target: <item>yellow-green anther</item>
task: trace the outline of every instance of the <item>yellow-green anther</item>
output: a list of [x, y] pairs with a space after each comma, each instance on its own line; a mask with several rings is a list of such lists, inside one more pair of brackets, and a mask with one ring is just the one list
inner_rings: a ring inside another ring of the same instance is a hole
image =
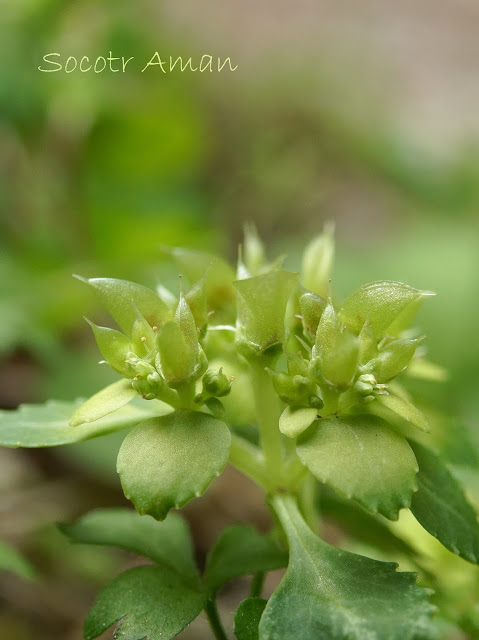
[[127, 336], [120, 332], [110, 328], [98, 326], [86, 318], [86, 320], [92, 329], [99, 349], [107, 363], [116, 371], [127, 378], [132, 377], [134, 374], [129, 367], [126, 361], [131, 350], [131, 345], [130, 340]]
[[132, 326], [131, 335], [132, 342], [137, 353], [143, 356], [148, 353], [154, 351], [156, 340], [156, 333], [147, 321], [137, 309], [137, 316]]
[[302, 267], [303, 283], [305, 287], [322, 297], [327, 298], [334, 257], [334, 224], [329, 224], [325, 226], [323, 233], [314, 239], [307, 247], [303, 255]]
[[418, 343], [416, 338], [411, 340], [397, 340], [389, 343], [385, 348], [381, 350], [376, 358], [370, 362], [368, 366], [374, 373], [378, 380], [382, 382], [386, 382], [401, 374], [407, 367], [415, 353]]

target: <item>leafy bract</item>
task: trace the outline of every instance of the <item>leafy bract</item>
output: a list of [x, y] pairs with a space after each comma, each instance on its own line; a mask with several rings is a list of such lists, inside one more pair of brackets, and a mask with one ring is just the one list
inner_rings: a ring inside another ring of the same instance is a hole
[[276, 343], [283, 341], [285, 330], [285, 315], [287, 303], [292, 290], [298, 279], [298, 275], [282, 270], [278, 270], [266, 274], [234, 282], [238, 295], [238, 322], [245, 340], [260, 349], [264, 349]]
[[303, 640], [426, 640], [434, 638], [429, 619], [433, 609], [427, 600], [428, 592], [416, 585], [415, 574], [396, 572], [397, 564], [380, 562], [332, 547], [315, 536], [303, 520], [292, 497], [288, 496], [276, 496], [273, 500], [273, 506], [284, 527], [290, 546], [290, 559], [287, 573], [269, 601], [260, 621], [260, 640], [288, 640], [299, 637]]
[[416, 518], [425, 529], [434, 536], [447, 548], [467, 561], [479, 564], [479, 526], [476, 513], [473, 508], [467, 500], [461, 487], [439, 456], [424, 446], [412, 441], [410, 443], [415, 453], [419, 465], [418, 482], [419, 489], [413, 497], [411, 510]]
[[148, 402], [131, 403], [97, 421], [74, 428], [69, 423], [72, 413], [84, 403], [81, 399], [73, 402], [49, 401], [44, 404], [36, 404], [22, 405], [15, 411], [0, 411], [0, 445], [8, 447], [47, 447], [68, 444], [92, 438], [130, 427], [147, 418], [161, 414], [170, 409], [164, 404], [157, 402]]
[[194, 561], [192, 544], [186, 522], [178, 514], [170, 513], [163, 522], [159, 522], [148, 516], [141, 516], [133, 510], [122, 508], [111, 508], [109, 509], [99, 509], [88, 513], [70, 525], [60, 525], [60, 529], [74, 541], [80, 543], [113, 546], [128, 550], [152, 559], [157, 563], [175, 570], [185, 576], [197, 576], [197, 569]]
[[309, 407], [301, 408], [296, 408], [287, 406], [280, 417], [279, 424], [280, 431], [285, 435], [292, 438], [296, 437], [302, 433], [316, 420], [318, 412], [317, 409]]
[[269, 571], [285, 567], [287, 565], [288, 555], [285, 551], [281, 550], [272, 539], [259, 533], [251, 525], [236, 525], [228, 528], [221, 533], [209, 556], [204, 577], [209, 594], [213, 594], [224, 584], [230, 580], [243, 575]]
[[378, 512], [393, 520], [397, 519], [399, 509], [410, 504], [411, 497], [416, 487], [417, 464], [413, 453], [406, 439], [395, 431], [383, 420], [374, 416], [350, 416], [346, 418], [326, 418], [319, 420], [300, 438], [297, 448], [299, 458], [321, 482], [325, 483], [347, 497], [355, 500], [369, 511]]
[[238, 640], [259, 640], [259, 623], [262, 615], [268, 601], [258, 597], [252, 597], [243, 601], [239, 606], [235, 613], [234, 624], [234, 632]]
[[0, 572], [5, 571], [12, 573], [24, 578], [31, 579], [35, 577], [36, 573], [34, 569], [26, 559], [15, 549], [2, 541], [0, 541]]
[[394, 395], [390, 393], [387, 395], [378, 395], [377, 400], [379, 403], [395, 413], [408, 422], [425, 432], [429, 432], [430, 428], [427, 419], [421, 411], [405, 396]]
[[168, 567], [141, 566], [121, 574], [102, 589], [85, 621], [84, 634], [85, 640], [92, 640], [105, 632], [111, 626], [120, 620], [115, 636], [124, 640], [168, 640], [178, 635], [202, 610], [204, 603], [203, 592]]
[[167, 306], [154, 291], [142, 285], [129, 281], [111, 278], [92, 278], [88, 279], [78, 278], [95, 288], [101, 302], [123, 331], [129, 335], [139, 312], [151, 325], [161, 325], [169, 319], [170, 312]]
[[395, 321], [397, 317], [408, 309], [409, 305], [413, 305], [426, 296], [435, 295], [430, 292], [421, 291], [402, 283], [393, 281], [380, 281], [367, 284], [360, 287], [349, 296], [344, 302], [340, 312], [340, 316], [344, 323], [354, 330], [359, 332], [367, 318], [375, 334], [379, 336], [387, 332], [388, 327]]
[[126, 379], [121, 379], [104, 388], [90, 398], [75, 411], [70, 420], [70, 425], [74, 427], [87, 423], [94, 422], [119, 409], [129, 402], [138, 395], [137, 391], [133, 388], [130, 380]]
[[159, 520], [164, 519], [171, 508], [180, 508], [193, 498], [202, 495], [213, 479], [222, 472], [228, 461], [231, 437], [228, 427], [222, 422], [207, 414], [185, 410], [179, 410], [164, 416], [145, 421], [134, 428], [126, 437], [119, 452], [117, 467], [126, 497], [132, 501], [140, 514], [149, 514]]

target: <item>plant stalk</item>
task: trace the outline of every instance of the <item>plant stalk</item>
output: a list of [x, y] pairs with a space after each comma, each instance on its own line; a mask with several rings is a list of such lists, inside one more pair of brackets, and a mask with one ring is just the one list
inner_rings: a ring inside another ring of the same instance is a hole
[[225, 630], [220, 619], [215, 600], [208, 599], [206, 604], [204, 608], [208, 618], [208, 620], [216, 640], [228, 640]]

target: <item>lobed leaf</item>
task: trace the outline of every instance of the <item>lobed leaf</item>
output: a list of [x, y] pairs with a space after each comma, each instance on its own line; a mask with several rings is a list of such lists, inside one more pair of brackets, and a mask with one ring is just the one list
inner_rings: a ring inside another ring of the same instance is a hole
[[340, 493], [355, 500], [369, 511], [378, 512], [393, 520], [397, 519], [399, 510], [403, 507], [409, 506], [412, 495], [416, 488], [416, 480], [417, 464], [413, 452], [406, 439], [395, 431], [383, 420], [374, 416], [349, 416], [345, 418], [325, 418], [317, 421], [299, 440], [296, 451], [302, 463], [322, 482], [327, 484]]
[[177, 636], [202, 610], [204, 603], [204, 594], [176, 572], [167, 567], [140, 566], [121, 574], [102, 589], [85, 621], [84, 632], [84, 640], [92, 640], [103, 634], [112, 625], [119, 622], [114, 638], [125, 640], [169, 640]]
[[440, 457], [424, 446], [414, 441], [410, 441], [419, 465], [418, 482], [419, 489], [414, 496], [411, 505], [411, 510], [416, 518], [424, 528], [441, 542], [446, 548], [468, 561], [477, 564], [479, 563], [479, 526], [476, 512], [467, 500], [460, 485], [450, 472]]
[[282, 581], [267, 604], [259, 625], [259, 640], [289, 640], [299, 637], [303, 640], [406, 640], [430, 640], [435, 636], [429, 619], [434, 608], [427, 601], [428, 592], [416, 586], [416, 574], [396, 572], [397, 564], [377, 561], [335, 548], [321, 540], [312, 532], [303, 520], [291, 496], [275, 496], [273, 505], [284, 527], [290, 546], [290, 559], [288, 569]]
[[224, 423], [208, 414], [186, 410], [180, 410], [163, 416], [148, 420], [136, 426], [126, 437], [119, 452], [117, 467], [126, 497], [132, 501], [140, 514], [148, 514], [159, 520], [164, 519], [171, 508], [180, 508], [192, 499], [203, 494], [213, 479], [222, 472], [228, 461], [231, 437], [228, 427]]
[[204, 576], [205, 581], [209, 594], [215, 594], [222, 585], [235, 578], [244, 575], [270, 571], [285, 567], [288, 560], [288, 554], [279, 548], [277, 544], [270, 538], [259, 533], [251, 525], [236, 525], [222, 531], [208, 558]]
[[89, 544], [113, 546], [128, 550], [149, 558], [161, 565], [166, 566], [187, 577], [196, 577], [198, 573], [194, 559], [191, 539], [187, 524], [181, 517], [171, 512], [163, 522], [159, 522], [148, 516], [141, 516], [133, 510], [122, 508], [97, 509], [79, 518], [75, 523], [68, 525], [60, 525], [60, 530], [75, 542]]
[[16, 411], [0, 411], [0, 445], [8, 447], [22, 447], [31, 448], [57, 446], [89, 439], [130, 427], [145, 419], [156, 415], [160, 415], [170, 408], [161, 403], [151, 402], [131, 403], [112, 413], [94, 422], [82, 425], [77, 428], [70, 426], [69, 422], [73, 412], [83, 404], [82, 399], [71, 402], [55, 401], [49, 401], [44, 404], [21, 405]]

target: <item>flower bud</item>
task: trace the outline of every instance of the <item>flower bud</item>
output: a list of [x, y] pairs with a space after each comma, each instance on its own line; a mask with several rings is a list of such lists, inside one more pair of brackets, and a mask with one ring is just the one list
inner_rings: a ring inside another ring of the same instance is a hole
[[206, 371], [202, 379], [203, 389], [203, 395], [206, 395], [218, 397], [226, 396], [230, 391], [232, 382], [223, 372], [222, 366], [218, 371], [210, 370]]
[[304, 253], [302, 265], [303, 283], [306, 288], [324, 298], [327, 298], [334, 256], [334, 224], [325, 225], [323, 233], [315, 238], [307, 247]]
[[185, 382], [189, 382], [196, 379], [199, 352], [198, 345], [195, 347], [187, 342], [178, 324], [174, 322], [168, 322], [158, 330], [157, 344], [160, 355], [161, 369], [163, 375], [169, 386], [174, 388]]

